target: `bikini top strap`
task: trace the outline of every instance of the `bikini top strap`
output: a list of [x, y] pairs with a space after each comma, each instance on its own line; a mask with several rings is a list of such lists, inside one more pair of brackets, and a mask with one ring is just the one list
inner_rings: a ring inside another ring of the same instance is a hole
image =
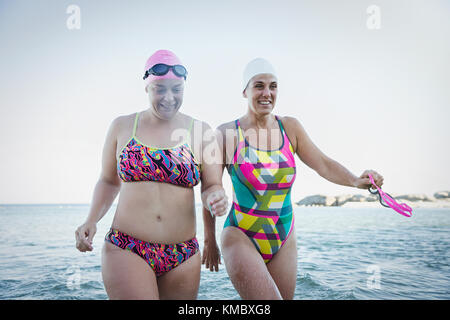
[[132, 137], [135, 137], [137, 126], [139, 114], [139, 112], [136, 112], [136, 114], [133, 130]]
[[188, 130], [188, 134], [190, 135], [193, 127], [194, 121], [193, 117], [191, 120], [191, 122]]
[[188, 133], [185, 139], [186, 139], [186, 141], [189, 145], [190, 147], [191, 141], [191, 133], [193, 126], [194, 122], [194, 118], [192, 118], [188, 129]]

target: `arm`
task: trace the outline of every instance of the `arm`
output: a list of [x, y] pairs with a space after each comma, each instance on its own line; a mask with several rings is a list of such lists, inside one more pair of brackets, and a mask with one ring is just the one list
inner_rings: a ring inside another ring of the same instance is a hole
[[98, 181], [96, 184], [87, 219], [75, 232], [76, 240], [76, 246], [81, 252], [92, 251], [92, 240], [96, 232], [96, 223], [106, 214], [120, 190], [120, 180], [117, 174], [116, 167], [116, 152], [118, 123], [118, 119], [115, 119], [110, 126], [107, 135], [102, 154], [102, 167], [100, 176]]
[[206, 130], [204, 130], [202, 135], [203, 143], [202, 154], [201, 197], [204, 208], [211, 211], [211, 213], [217, 216], [221, 216], [226, 213], [227, 199], [222, 185], [223, 163], [221, 150], [218, 137], [218, 133], [213, 131], [209, 126], [206, 126]]
[[305, 130], [298, 120], [290, 117], [286, 117], [286, 126], [295, 137], [295, 151], [301, 160], [307, 165], [318, 173], [322, 177], [333, 183], [345, 186], [367, 189], [371, 184], [367, 174], [371, 173], [373, 176], [375, 181], [380, 187], [383, 183], [383, 177], [373, 170], [367, 170], [362, 173], [360, 177], [356, 176], [341, 164], [325, 155], [312, 141], [307, 134]]
[[[205, 242], [202, 261], [210, 271], [218, 271], [218, 264], [220, 264], [220, 251], [216, 241], [215, 232], [215, 226], [216, 216], [220, 216], [226, 213], [228, 204], [226, 195], [222, 186], [223, 165], [221, 147], [221, 139], [216, 131], [216, 134], [209, 127], [203, 133], [204, 144], [202, 163], [203, 167], [202, 174], [202, 198], [203, 208], [202, 208], [204, 227], [204, 240]], [[210, 207], [212, 212], [210, 212]]]

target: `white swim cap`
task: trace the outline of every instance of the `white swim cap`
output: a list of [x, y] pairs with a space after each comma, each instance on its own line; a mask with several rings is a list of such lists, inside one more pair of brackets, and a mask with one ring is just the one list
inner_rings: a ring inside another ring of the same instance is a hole
[[270, 62], [262, 58], [256, 58], [248, 63], [244, 71], [243, 76], [243, 91], [245, 90], [250, 80], [255, 76], [259, 74], [271, 74], [276, 77], [277, 77], [275, 70], [271, 64], [270, 63]]

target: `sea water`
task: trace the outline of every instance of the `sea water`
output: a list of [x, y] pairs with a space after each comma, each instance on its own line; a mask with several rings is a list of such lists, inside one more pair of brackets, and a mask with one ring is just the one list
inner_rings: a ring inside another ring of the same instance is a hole
[[[294, 299], [450, 299], [450, 209], [414, 209], [412, 218], [404, 217], [387, 208], [317, 208], [295, 207], [295, 224], [298, 250], [296, 287]], [[105, 235], [111, 224], [115, 210], [114, 204], [99, 224], [92, 252], [82, 253], [75, 248], [75, 230], [86, 219], [89, 205], [0, 205], [0, 299], [108, 299], [101, 277], [101, 250]], [[201, 278], [198, 299], [240, 299], [227, 274], [222, 260], [219, 272], [211, 272], [202, 265]], [[201, 206], [197, 205], [197, 237], [203, 250], [203, 225], [201, 217]], [[216, 224], [218, 242], [225, 217], [219, 217]]]

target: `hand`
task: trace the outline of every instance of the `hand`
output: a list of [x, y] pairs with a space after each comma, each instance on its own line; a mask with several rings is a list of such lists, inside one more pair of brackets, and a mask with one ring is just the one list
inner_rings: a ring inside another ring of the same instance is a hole
[[212, 214], [216, 216], [222, 216], [226, 214], [227, 213], [228, 205], [228, 199], [223, 189], [218, 190], [214, 191], [213, 192], [209, 194], [206, 200], [207, 205], [211, 213]]
[[85, 222], [85, 223], [76, 229], [75, 233], [76, 243], [76, 247], [80, 252], [93, 251], [92, 240], [97, 230], [96, 223], [90, 222]]
[[362, 189], [367, 189], [370, 187], [373, 189], [377, 189], [371, 183], [369, 178], [369, 174], [371, 174], [374, 180], [375, 184], [380, 188], [383, 184], [384, 179], [380, 174], [373, 170], [365, 170], [361, 175], [356, 181], [355, 183], [355, 187]]
[[218, 264], [222, 264], [221, 263], [220, 251], [216, 241], [211, 241], [205, 240], [204, 245], [204, 247], [202, 257], [202, 264], [206, 264], [205, 265], [206, 268], [210, 269], [211, 272], [215, 271], [218, 272], [219, 268]]

